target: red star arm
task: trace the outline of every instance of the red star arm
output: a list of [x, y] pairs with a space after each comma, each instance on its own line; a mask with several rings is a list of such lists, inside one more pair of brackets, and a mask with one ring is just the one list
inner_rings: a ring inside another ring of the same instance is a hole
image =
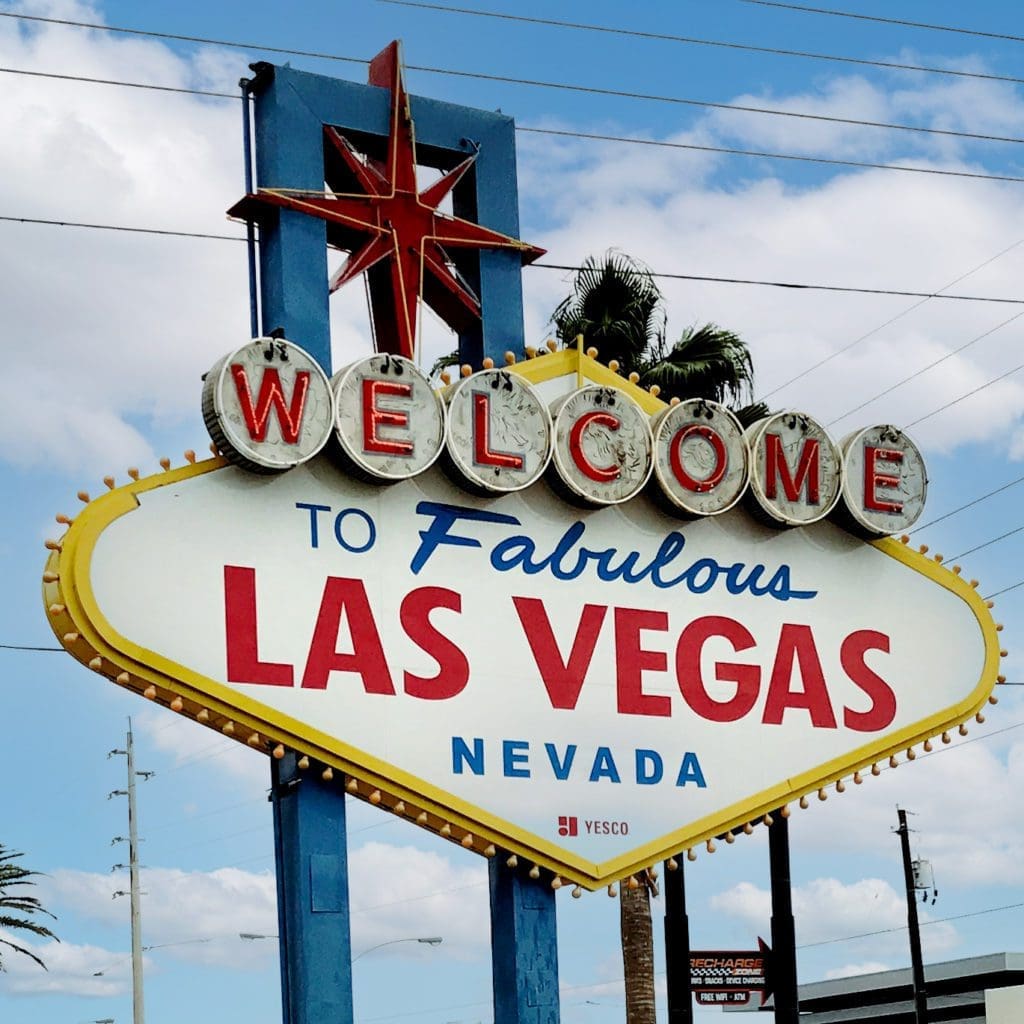
[[[425, 240], [423, 249], [424, 257], [424, 275], [443, 286], [449, 297], [453, 297], [477, 319], [480, 315], [480, 302], [476, 294], [451, 269], [447, 255], [439, 244], [433, 241]], [[430, 305], [448, 322], [452, 320], [452, 315], [444, 316], [445, 312], [450, 312], [451, 304], [432, 292]]]
[[[325, 152], [328, 181], [337, 175], [331, 173], [331, 162], [339, 162], [344, 171], [354, 179], [363, 193], [368, 196], [377, 196], [386, 195], [389, 189], [388, 182], [375, 168], [360, 160], [351, 143], [334, 127], [326, 127], [324, 134], [330, 148]], [[340, 191], [348, 191], [344, 188]]]
[[370, 62], [368, 84], [391, 90], [391, 106], [388, 163], [384, 172], [394, 192], [416, 193], [415, 155], [415, 145], [412, 120], [403, 80], [398, 41], [393, 41]]
[[247, 196], [228, 211], [229, 215], [249, 219], [258, 219], [267, 206], [275, 206], [308, 214], [327, 221], [373, 234], [387, 234], [387, 229], [379, 226], [374, 208], [367, 200], [359, 197], [336, 197], [267, 190]]
[[419, 200], [422, 205], [435, 210], [470, 168], [476, 160], [475, 153], [440, 178], [439, 180], [419, 194]]
[[368, 270], [380, 261], [394, 254], [394, 240], [392, 235], [389, 233], [375, 236], [364, 243], [362, 247], [352, 253], [330, 280], [329, 290], [332, 293], [351, 280]]
[[460, 218], [439, 217], [435, 221], [435, 239], [446, 246], [454, 248], [485, 249], [512, 249], [520, 252], [523, 264], [528, 264], [545, 254], [546, 250], [533, 246], [496, 231]]

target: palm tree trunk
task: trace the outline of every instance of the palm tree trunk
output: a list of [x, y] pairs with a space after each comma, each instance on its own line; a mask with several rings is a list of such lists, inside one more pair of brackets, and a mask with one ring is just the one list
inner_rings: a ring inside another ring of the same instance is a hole
[[620, 888], [620, 922], [626, 1001], [626, 1024], [656, 1024], [655, 1009], [653, 940], [649, 888], [642, 879], [641, 884], [633, 890], [624, 881]]

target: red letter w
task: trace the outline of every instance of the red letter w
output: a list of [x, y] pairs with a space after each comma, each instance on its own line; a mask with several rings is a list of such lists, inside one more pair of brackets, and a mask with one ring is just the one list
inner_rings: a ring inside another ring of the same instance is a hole
[[310, 378], [309, 371], [297, 371], [290, 408], [286, 403], [278, 370], [274, 368], [264, 369], [258, 397], [254, 406], [245, 368], [238, 364], [232, 364], [231, 372], [236, 388], [242, 413], [252, 441], [263, 442], [266, 438], [271, 408], [275, 408], [283, 442], [290, 444], [297, 444]]

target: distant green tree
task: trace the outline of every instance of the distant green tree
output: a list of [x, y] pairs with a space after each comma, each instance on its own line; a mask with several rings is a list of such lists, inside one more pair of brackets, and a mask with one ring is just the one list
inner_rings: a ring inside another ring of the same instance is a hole
[[663, 296], [649, 268], [634, 258], [611, 249], [601, 257], [587, 257], [573, 278], [572, 293], [559, 304], [550, 319], [563, 346], [572, 346], [581, 334], [585, 345], [597, 347], [602, 362], [617, 361], [622, 374], [638, 373], [641, 387], [660, 386], [662, 399], [704, 398], [726, 404], [752, 422], [765, 407], [761, 403], [749, 404], [754, 378], [752, 358], [746, 343], [736, 334], [713, 323], [686, 328], [672, 345], [667, 344]]
[[[40, 874], [13, 862], [24, 855], [10, 851], [0, 843], [0, 929], [17, 932], [26, 932], [40, 937], [51, 938], [59, 941], [49, 928], [31, 919], [33, 915], [44, 914], [50, 917], [55, 917], [44, 909], [37, 898], [13, 892], [20, 887], [35, 885], [30, 879]], [[0, 947], [5, 947], [28, 957], [46, 970], [44, 962], [30, 950], [12, 941], [0, 938]], [[5, 970], [2, 954], [0, 954], [0, 971]]]

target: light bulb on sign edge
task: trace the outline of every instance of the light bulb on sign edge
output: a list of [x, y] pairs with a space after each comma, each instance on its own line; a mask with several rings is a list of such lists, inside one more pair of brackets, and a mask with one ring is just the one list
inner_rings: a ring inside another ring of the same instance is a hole
[[359, 792], [359, 788], [358, 781], [354, 778], [350, 778], [346, 784], [346, 788], [349, 793], [356, 794]]
[[303, 771], [308, 770], [310, 764], [310, 760], [308, 756], [304, 755], [297, 761], [297, 766], [299, 770]]
[[461, 841], [461, 845], [465, 848], [472, 848], [474, 842], [474, 838], [472, 833], [467, 832], [463, 837]]
[[143, 696], [147, 699], [151, 700], [155, 700], [157, 696], [157, 690], [155, 685], [150, 684], [143, 692]]
[[626, 881], [626, 885], [629, 890], [634, 891], [639, 888], [640, 883], [634, 875], [630, 875]]
[[283, 759], [285, 755], [285, 747], [281, 744], [277, 744], [272, 751], [272, 755], [274, 759], [279, 760]]
[[982, 724], [986, 721], [984, 714], [980, 711], [975, 714], [975, 719], [978, 724]]
[[380, 804], [382, 799], [382, 795], [379, 789], [374, 789], [371, 793], [368, 798], [370, 803], [376, 806]]
[[578, 885], [573, 888], [571, 895], [574, 899], [578, 899], [582, 897], [583, 892], [582, 888]]
[[686, 855], [688, 860], [692, 862], [697, 860], [697, 855], [696, 850], [689, 848]]
[[515, 354], [511, 351], [506, 351], [504, 354], [504, 358], [506, 365], [511, 366], [516, 364], [516, 358]]
[[950, 734], [946, 731], [944, 731], [941, 736], [941, 742], [944, 744], [950, 744], [951, 740]]
[[516, 855], [512, 854], [507, 858], [506, 863], [507, 867], [511, 869], [515, 869], [518, 865], [518, 859]]
[[799, 800], [799, 805], [801, 809], [807, 809], [809, 806], [809, 802], [806, 795], [802, 795]]
[[616, 884], [612, 883], [607, 886], [607, 893], [610, 898], [615, 898], [617, 895]]
[[451, 828], [450, 823], [444, 822], [439, 830], [439, 834], [443, 837], [448, 838], [451, 834]]
[[897, 768], [899, 763], [897, 759], [895, 754], [890, 756], [888, 764], [891, 770]]
[[496, 854], [497, 850], [494, 844], [490, 844], [484, 848], [483, 853], [485, 857], [489, 858], [493, 858]]
[[406, 806], [403, 800], [399, 800], [392, 808], [393, 813], [400, 815], [404, 814], [406, 810]]
[[171, 460], [166, 457], [162, 457], [159, 461], [160, 465], [165, 472], [169, 471], [171, 467]]
[[322, 772], [321, 777], [324, 782], [332, 782], [334, 774], [331, 766], [326, 766]]
[[670, 857], [666, 863], [666, 866], [669, 871], [676, 871], [678, 868], [678, 861], [674, 857]]
[[765, 814], [762, 820], [764, 825], [770, 827], [774, 822], [774, 820], [770, 813], [769, 814]]
[[551, 882], [551, 887], [553, 890], [557, 890], [561, 888], [563, 884], [561, 878], [558, 876], [554, 876]]
[[966, 724], [961, 723], [958, 730], [960, 736], [968, 736], [968, 729]]
[[113, 490], [116, 485], [116, 481], [114, 477], [109, 475], [103, 477], [103, 482], [107, 487], [108, 489]]
[[595, 346], [591, 346], [586, 349], [586, 354], [589, 358], [593, 360], [597, 360], [599, 354], [599, 350]]
[[530, 869], [528, 873], [529, 877], [534, 880], [538, 879], [540, 876], [540, 869], [538, 865], [534, 864]]
[[175, 696], [170, 702], [169, 706], [172, 711], [181, 712], [184, 705], [182, 698], [179, 696]]

